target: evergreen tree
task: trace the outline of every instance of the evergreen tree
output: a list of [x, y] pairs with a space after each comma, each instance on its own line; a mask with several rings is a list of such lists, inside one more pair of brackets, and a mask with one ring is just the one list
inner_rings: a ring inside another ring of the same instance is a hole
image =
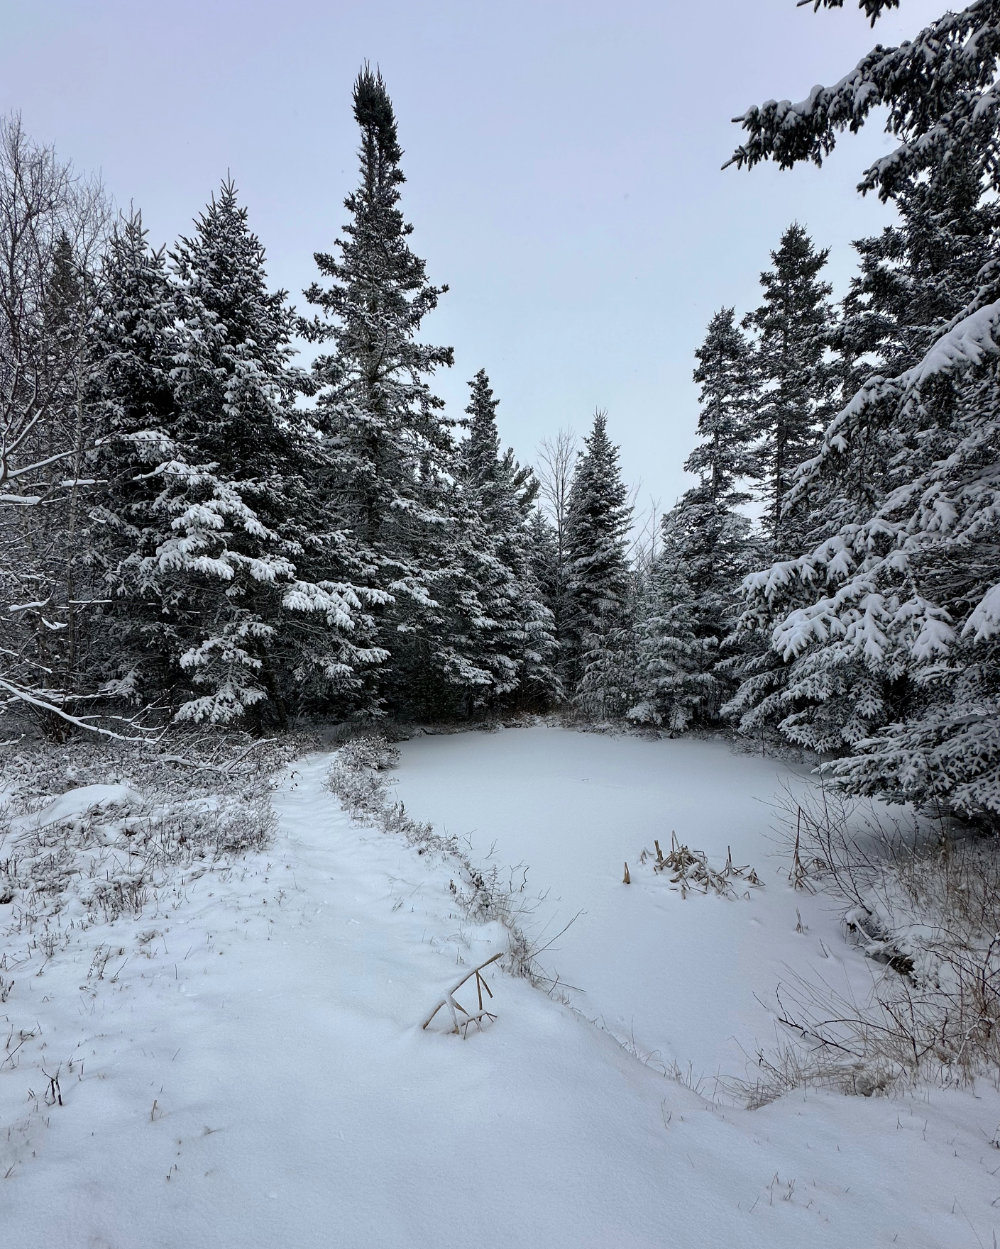
[[164, 251], [151, 251], [139, 213], [122, 220], [112, 235], [102, 271], [102, 294], [89, 393], [99, 435], [91, 460], [99, 485], [92, 502], [92, 559], [105, 590], [102, 627], [106, 642], [102, 686], [108, 696], [139, 704], [155, 701], [173, 686], [175, 676], [163, 638], [164, 624], [159, 586], [149, 566], [163, 532], [152, 508], [161, 488], [156, 468], [172, 459], [175, 452], [171, 437], [177, 414], [171, 377], [178, 340], [176, 299], [167, 274]]
[[778, 250], [771, 253], [773, 268], [760, 274], [764, 294], [763, 303], [744, 322], [757, 331], [757, 369], [762, 386], [757, 414], [760, 448], [761, 497], [766, 505], [767, 527], [775, 554], [797, 553], [801, 540], [801, 520], [787, 509], [789, 492], [797, 467], [815, 451], [821, 431], [832, 412], [837, 370], [824, 358], [833, 335], [833, 313], [827, 300], [832, 288], [817, 277], [827, 261], [828, 251], [816, 251], [804, 229], [794, 222], [783, 234]]
[[353, 108], [361, 133], [359, 187], [344, 201], [350, 217], [334, 254], [316, 254], [316, 263], [329, 284], [310, 286], [306, 297], [326, 315], [309, 327], [314, 337], [332, 340], [334, 351], [316, 360], [317, 424], [338, 458], [337, 521], [355, 537], [367, 591], [375, 607], [377, 645], [386, 657], [370, 697], [373, 712], [386, 705], [408, 714], [427, 714], [489, 682], [489, 677], [468, 658], [471, 641], [448, 635], [457, 610], [472, 621], [479, 612], [474, 593], [454, 583], [462, 578], [455, 537], [454, 444], [440, 402], [426, 381], [438, 367], [452, 364], [452, 349], [418, 342], [419, 326], [446, 289], [427, 282], [424, 262], [409, 249], [411, 229], [398, 206], [403, 175], [394, 111], [381, 75], [365, 67], [354, 85]]
[[714, 720], [722, 699], [734, 689], [730, 673], [736, 659], [728, 638], [739, 616], [739, 589], [743, 577], [754, 567], [761, 554], [760, 543], [753, 535], [751, 522], [739, 509], [751, 501], [747, 487], [760, 470], [760, 449], [754, 443], [754, 431], [759, 428], [759, 390], [758, 365], [751, 344], [734, 324], [734, 310], [725, 308], [710, 321], [704, 342], [698, 350], [694, 380], [700, 384], [699, 443], [685, 463], [685, 470], [700, 476], [700, 484], [683, 496], [671, 525], [672, 544], [684, 566], [684, 577], [694, 599], [695, 634], [703, 643], [706, 663], [714, 657], [711, 697], [703, 698], [700, 717]]
[[[932, 382], [903, 419], [892, 388], [882, 389], [881, 378], [914, 366], [979, 286], [979, 273], [997, 242], [996, 209], [982, 195], [968, 164], [955, 161], [947, 178], [933, 178], [902, 189], [898, 201], [900, 223], [857, 245], [863, 262], [846, 299], [840, 335], [845, 345], [853, 345], [854, 364], [848, 378], [870, 395], [857, 420], [846, 414], [837, 419], [834, 454], [830, 454], [830, 434], [794, 491], [810, 512], [810, 552], [844, 529], [865, 524], [895, 486], [904, 487], [945, 448], [941, 443], [963, 401], [951, 383]], [[786, 736], [816, 751], [839, 753], [913, 712], [923, 699], [913, 682], [913, 665], [902, 649], [858, 648], [848, 638], [796, 636], [776, 674], [772, 638], [789, 639], [786, 619], [815, 603], [819, 563], [778, 565], [768, 578], [754, 582], [743, 632], [744, 643], [753, 628], [766, 637], [771, 658], [758, 664], [757, 688], [748, 680], [733, 708], [741, 711], [745, 730], [777, 722]], [[837, 566], [822, 577], [831, 593], [844, 571]]]
[[462, 528], [464, 546], [483, 614], [478, 622], [480, 664], [492, 675], [487, 697], [491, 702], [520, 693], [521, 699], [542, 705], [550, 700], [558, 684], [552, 664], [555, 649], [551, 614], [544, 605], [534, 566], [527, 520], [539, 486], [530, 471], [519, 466], [511, 449], [502, 454], [496, 422], [497, 402], [484, 369], [472, 379], [467, 439], [461, 446], [460, 464], [468, 521]]
[[[838, 132], [860, 130], [873, 110], [887, 108], [886, 131], [900, 140], [895, 150], [880, 157], [864, 173], [859, 189], [864, 192], [876, 189], [882, 199], [893, 197], [927, 170], [945, 170], [958, 150], [978, 154], [978, 167], [995, 189], [1000, 181], [1000, 160], [996, 140], [1000, 107], [994, 86], [1000, 62], [1000, 7], [997, 0], [977, 0], [956, 11], [948, 11], [898, 47], [878, 45], [832, 87], [815, 87], [805, 101], [773, 100], [751, 108], [738, 120], [748, 134], [728, 163], [749, 167], [771, 158], [783, 169], [807, 160], [819, 165], [836, 145]], [[887, 9], [896, 7], [896, 0], [861, 0], [873, 24]], [[814, 8], [841, 7], [843, 0], [818, 0]]]
[[532, 508], [527, 521], [527, 529], [532, 571], [543, 604], [553, 618], [553, 639], [555, 647], [555, 663], [558, 669], [561, 665], [562, 648], [559, 644], [556, 628], [554, 605], [559, 601], [562, 585], [562, 566], [559, 558], [557, 534], [554, 525], [541, 507], [536, 505]]
[[734, 308], [723, 308], [709, 321], [704, 342], [695, 352], [698, 363], [692, 378], [700, 385], [698, 431], [701, 441], [686, 461], [685, 470], [700, 477], [703, 489], [712, 503], [729, 508], [740, 506], [751, 500], [744, 483], [756, 476], [760, 468], [760, 452], [754, 445], [760, 419], [758, 415], [759, 395], [758, 363], [751, 343], [736, 325]]
[[569, 502], [566, 541], [569, 573], [565, 663], [568, 676], [567, 691], [586, 714], [600, 718], [623, 715], [631, 703], [633, 584], [628, 565], [626, 538], [632, 516], [620, 471], [617, 448], [608, 438], [606, 414], [598, 410], [574, 472]]
[[[270, 716], [282, 723], [305, 673], [322, 662], [327, 696], [341, 694], [358, 684], [354, 668], [365, 661], [363, 599], [344, 581], [305, 579], [295, 561], [307, 562], [303, 528], [318, 510], [309, 490], [310, 435], [294, 402], [297, 380], [289, 365], [292, 320], [281, 293], [267, 293], [262, 250], [228, 181], [197, 222], [193, 238], [181, 240], [172, 258], [175, 277], [170, 283], [161, 254], [149, 254], [140, 222], [127, 222], [112, 246], [100, 394], [106, 429], [104, 457], [112, 473], [100, 516], [111, 538], [105, 559], [123, 630], [131, 642], [121, 653], [122, 666], [109, 690], [147, 697], [163, 693], [179, 719], [220, 723]], [[316, 632], [326, 635], [317, 657]]]
[[[805, 543], [810, 522], [809, 503], [791, 490], [802, 465], [815, 453], [823, 426], [832, 413], [842, 367], [827, 356], [835, 335], [835, 321], [828, 299], [831, 287], [818, 279], [829, 252], [817, 252], [804, 229], [794, 222], [784, 233], [778, 250], [772, 253], [773, 268], [760, 274], [765, 297], [759, 308], [744, 321], [757, 330], [757, 372], [762, 386], [757, 416], [759, 495], [766, 505], [764, 558], [798, 555]], [[767, 614], [754, 605], [737, 615], [722, 667], [739, 685], [722, 710], [726, 716], [736, 718], [745, 733], [770, 729], [788, 713], [787, 667], [772, 649]]]
[[[902, 701], [863, 717], [862, 736], [833, 771], [853, 791], [928, 802], [995, 825], [1000, 821], [1000, 595], [996, 583], [998, 528], [1000, 524], [1000, 400], [995, 373], [1000, 347], [1000, 265], [993, 240], [989, 257], [969, 282], [954, 264], [946, 265], [966, 303], [942, 324], [956, 293], [924, 274], [904, 300], [943, 311], [915, 316], [931, 330], [915, 355], [894, 377], [873, 373], [827, 428], [819, 453], [796, 485], [800, 498], [817, 485], [834, 497], [826, 482], [843, 483], [831, 533], [799, 559], [777, 564], [751, 582], [751, 604], [764, 604], [774, 620], [773, 643], [779, 653], [841, 677], [861, 668], [885, 690], [896, 677], [906, 684]], [[981, 0], [957, 14], [948, 13], [900, 48], [877, 47], [836, 88], [815, 90], [803, 105], [769, 103], [742, 118], [750, 138], [733, 159], [746, 165], [771, 156], [785, 166], [809, 157], [818, 161], [833, 146], [836, 129], [859, 126], [876, 104], [890, 105], [888, 128], [901, 139], [897, 150], [868, 169], [862, 185], [911, 204], [960, 204], [969, 174], [998, 190], [998, 107], [993, 86], [1000, 58], [996, 0]], [[889, 470], [882, 488], [866, 467], [873, 442]], [[863, 477], [864, 492], [848, 485], [852, 473]], [[918, 190], [925, 169], [936, 186]], [[870, 0], [873, 21], [885, 6]]]
[[639, 703], [630, 711], [630, 718], [668, 725], [677, 732], [694, 720], [713, 721], [729, 685], [719, 665], [728, 655], [723, 643], [735, 622], [739, 583], [757, 552], [751, 540], [751, 523], [738, 509], [749, 501], [744, 481], [755, 472], [758, 460], [754, 441], [757, 389], [754, 357], [749, 341], [735, 324], [733, 308], [724, 308], [710, 320], [693, 378], [700, 383], [699, 443], [684, 466], [701, 478], [699, 485], [688, 491], [662, 522], [662, 548], [653, 565], [640, 606], [638, 675]]
[[860, 272], [852, 281], [844, 303], [837, 341], [839, 353], [857, 362], [844, 397], [849, 399], [871, 375], [894, 376], [915, 364], [977, 289], [979, 273], [992, 256], [999, 212], [994, 201], [983, 198], [983, 186], [975, 154], [956, 151], [950, 161], [947, 176], [935, 176], [902, 185], [895, 199], [900, 223], [886, 226], [879, 235], [854, 242], [860, 258]]
[[689, 579], [685, 545], [691, 535], [683, 533], [685, 518], [681, 505], [663, 518], [661, 547], [654, 557], [643, 584], [637, 607], [635, 701], [627, 715], [636, 722], [666, 726], [672, 733], [683, 732], [694, 720], [708, 718], [707, 711], [718, 702], [718, 682], [712, 672], [717, 659], [717, 640], [705, 632], [698, 599]]

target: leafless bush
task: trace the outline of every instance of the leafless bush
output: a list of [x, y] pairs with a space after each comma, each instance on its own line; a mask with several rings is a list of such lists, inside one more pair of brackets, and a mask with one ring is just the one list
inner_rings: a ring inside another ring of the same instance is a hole
[[972, 836], [962, 829], [860, 804], [820, 791], [812, 800], [785, 796], [783, 833], [793, 852], [792, 881], [804, 881], [844, 901], [844, 935], [884, 969], [873, 975], [870, 995], [860, 1002], [829, 986], [795, 979], [777, 989], [778, 1018], [797, 1038], [797, 1043], [776, 1057], [760, 1061], [761, 1081], [748, 1091], [757, 1104], [801, 1083], [818, 1083], [866, 1094], [925, 1079], [963, 1084], [985, 1074], [1000, 1075], [1000, 838]]

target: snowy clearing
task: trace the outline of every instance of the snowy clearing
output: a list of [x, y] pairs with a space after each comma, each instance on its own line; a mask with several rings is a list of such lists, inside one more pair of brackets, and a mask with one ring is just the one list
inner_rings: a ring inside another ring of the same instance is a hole
[[[752, 1075], [757, 1048], [776, 1043], [775, 988], [792, 973], [821, 977], [863, 998], [879, 970], [842, 940], [838, 907], [826, 898], [794, 891], [788, 884], [789, 861], [777, 834], [775, 801], [786, 787], [795, 793], [808, 783], [805, 775], [772, 758], [733, 753], [720, 741], [686, 738], [667, 742], [538, 728], [502, 732], [420, 737], [403, 744], [397, 795], [416, 818], [431, 819], [440, 831], [470, 838], [473, 859], [527, 867], [525, 926], [540, 947], [555, 941], [539, 958], [546, 971], [567, 989], [571, 1003], [658, 1069], [679, 1070], [708, 1092], [717, 1092], [717, 1079]], [[672, 834], [721, 869], [731, 848], [734, 864], [755, 869], [762, 887], [735, 880], [736, 898], [679, 892], [642, 852], [669, 851]], [[623, 885], [624, 862], [629, 864], [631, 885]]]
[[[756, 1112], [720, 1107], [634, 1058], [612, 1036], [522, 980], [487, 973], [498, 1021], [465, 1040], [420, 1024], [447, 986], [505, 944], [504, 928], [471, 923], [454, 901], [450, 860], [351, 824], [324, 786], [330, 755], [315, 755], [288, 768], [274, 800], [279, 823], [273, 846], [217, 870], [186, 872], [133, 917], [85, 929], [51, 955], [21, 951], [1, 1016], [10, 1035], [0, 1058], [0, 1224], [4, 1242], [25, 1249], [156, 1249], [482, 1245], [712, 1247], [732, 1243], [764, 1249], [906, 1245], [911, 1249], [972, 1248], [992, 1241], [1000, 1100], [995, 1093], [939, 1092], [898, 1100], [798, 1093]], [[696, 816], [702, 832], [690, 842], [714, 855], [724, 834], [742, 863], [768, 822], [734, 831], [765, 765], [710, 743], [637, 741], [532, 730], [423, 739], [405, 745], [400, 790], [419, 815], [477, 826], [476, 839], [496, 833], [499, 859], [529, 848], [500, 838], [500, 825], [531, 841], [531, 886], [553, 885], [547, 903], [606, 925], [593, 936], [582, 918], [546, 957], [580, 976], [594, 1015], [634, 1019], [636, 1037], [692, 1064], [705, 1043], [706, 1069], [732, 1052], [730, 1014], [749, 1037], [745, 973], [756, 958], [782, 959], [792, 938], [767, 953], [766, 934], [783, 922], [775, 864], [750, 901], [678, 896], [631, 858], [633, 886], [620, 885], [621, 857]], [[617, 810], [607, 869], [585, 850]], [[662, 780], [639, 788], [636, 761], [664, 767]], [[95, 975], [95, 946], [122, 951]], [[686, 966], [665, 980], [673, 946]], [[598, 977], [602, 960], [623, 979], [613, 1000], [610, 970]], [[672, 1011], [658, 999], [669, 990], [686, 1008]], [[817, 940], [812, 930], [794, 937], [809, 951]]]

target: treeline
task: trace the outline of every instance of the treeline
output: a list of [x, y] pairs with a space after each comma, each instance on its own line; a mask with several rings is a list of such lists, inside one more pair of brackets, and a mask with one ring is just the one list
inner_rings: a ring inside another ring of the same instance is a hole
[[[435, 370], [452, 362], [451, 349], [421, 342], [419, 328], [441, 294], [412, 250], [398, 198], [403, 175], [392, 107], [380, 76], [365, 70], [354, 85], [354, 111], [361, 134], [359, 186], [346, 200], [348, 222], [330, 252], [316, 255], [319, 278], [306, 294], [315, 315], [296, 318], [282, 293], [268, 291], [262, 248], [229, 181], [170, 252], [152, 249], [138, 214], [109, 224], [101, 198], [8, 120], [0, 134], [0, 262], [1, 540], [3, 688], [10, 711], [32, 713], [50, 733], [81, 722], [124, 733], [168, 720], [266, 727], [305, 712], [335, 717], [464, 716], [479, 708], [545, 706], [559, 693], [552, 623], [534, 573], [529, 523], [537, 483], [499, 443], [490, 381], [477, 373], [462, 417], [447, 416], [429, 384]], [[318, 342], [321, 353], [309, 370], [296, 365], [295, 339]]]
[[[655, 542], [637, 550], [629, 501], [605, 414], [598, 411], [579, 455], [565, 436], [544, 444], [538, 474], [501, 446], [489, 376], [477, 373], [464, 414], [450, 415], [432, 389], [435, 370], [452, 364], [451, 349], [422, 342], [420, 326], [445, 289], [430, 284], [400, 208], [401, 156], [392, 106], [381, 77], [365, 68], [353, 88], [361, 171], [344, 226], [306, 295], [314, 315], [297, 317], [266, 282], [263, 251], [229, 182], [170, 252], [151, 249], [138, 215], [109, 225], [99, 197], [8, 121], [2, 130], [0, 246], [0, 541], [2, 688], [11, 714], [33, 715], [48, 732], [83, 724], [128, 736], [170, 721], [269, 727], [303, 714], [336, 718], [463, 718], [485, 711], [568, 708], [589, 719], [627, 719], [676, 731], [727, 724], [745, 734], [784, 738], [832, 759], [832, 773], [852, 791], [914, 800], [989, 823], [1000, 817], [1000, 417], [997, 380], [1000, 273], [996, 116], [977, 96], [1000, 57], [992, 6], [984, 0], [899, 49], [877, 49], [851, 79], [798, 105], [769, 104], [742, 119], [749, 136], [734, 161], [822, 159], [837, 130], [860, 123], [874, 99], [901, 108], [890, 120], [901, 146], [865, 176], [898, 210], [898, 222], [858, 244], [859, 270], [839, 306], [822, 276], [827, 257], [799, 224], [788, 226], [761, 277], [761, 303], [741, 317], [729, 307], [713, 316], [697, 354], [698, 442], [685, 465], [698, 481], [661, 520]], [[296, 339], [320, 344], [310, 368], [297, 364]], [[942, 86], [933, 97], [916, 87], [929, 63]]]
[[[763, 280], [763, 303], [738, 328], [729, 309], [714, 318], [699, 356], [702, 442], [687, 464], [702, 480], [664, 521], [664, 549], [653, 569], [643, 640], [647, 715], [676, 724], [720, 714], [745, 733], [774, 733], [832, 758], [825, 771], [851, 792], [918, 804], [1000, 827], [1000, 252], [998, 248], [1000, 1], [977, 0], [957, 13], [947, 13], [898, 49], [878, 46], [833, 88], [815, 88], [804, 102], [771, 101], [740, 118], [747, 135], [731, 164], [822, 162], [841, 130], [858, 130], [874, 107], [884, 107], [898, 145], [865, 171], [860, 188], [894, 204], [899, 222], [858, 243], [859, 270], [835, 315], [819, 277], [823, 259], [797, 226], [786, 233]], [[739, 510], [746, 482], [765, 506], [763, 524], [749, 535]], [[873, 25], [896, 0], [860, 0]], [[817, 0], [816, 9], [840, 7], [843, 0]]]

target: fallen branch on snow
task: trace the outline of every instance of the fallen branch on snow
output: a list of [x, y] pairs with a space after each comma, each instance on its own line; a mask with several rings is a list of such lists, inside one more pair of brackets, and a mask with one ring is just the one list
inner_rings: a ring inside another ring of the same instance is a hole
[[[481, 973], [483, 969], [500, 959], [503, 955], [502, 951], [495, 954], [467, 973], [445, 993], [422, 1024], [422, 1029], [426, 1029], [441, 1009], [445, 1007], [449, 1009], [453, 1024], [451, 1033], [467, 1037], [469, 1026], [474, 1022], [481, 1029], [484, 1018], [495, 1022], [496, 1015], [483, 1007], [483, 989], [491, 1000], [493, 995]], [[471, 1014], [455, 999], [454, 994], [468, 981], [475, 976], [479, 1009]], [[459, 1020], [459, 1012], [466, 1018]]]

